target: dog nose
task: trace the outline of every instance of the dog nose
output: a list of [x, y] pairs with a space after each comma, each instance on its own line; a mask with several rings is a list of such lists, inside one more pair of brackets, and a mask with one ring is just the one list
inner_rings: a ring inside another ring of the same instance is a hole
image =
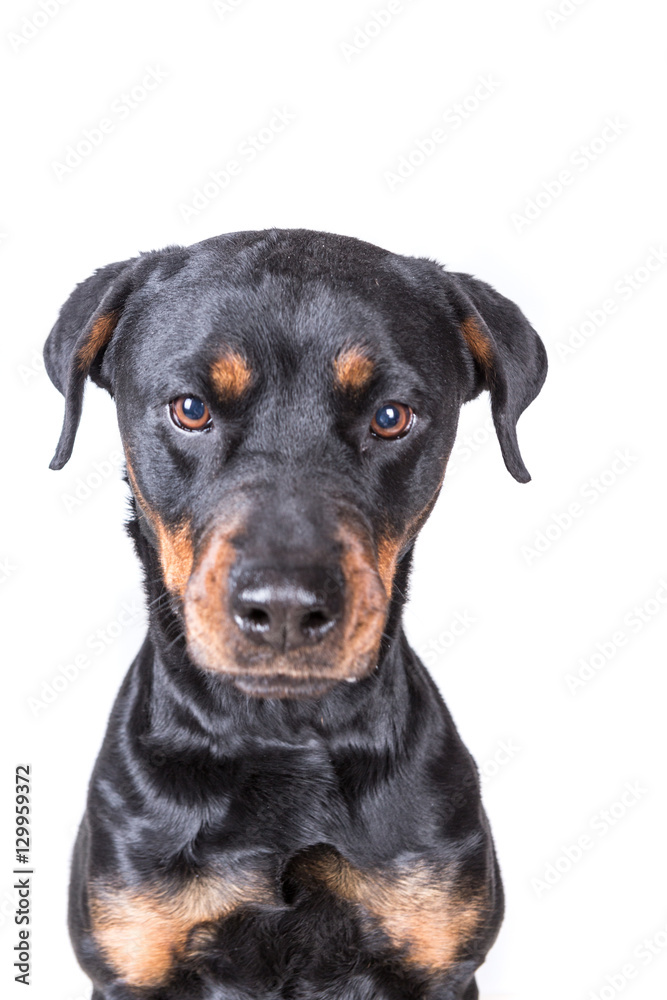
[[269, 645], [279, 652], [284, 652], [320, 642], [334, 631], [341, 620], [343, 611], [343, 580], [341, 572], [332, 567], [299, 567], [286, 572], [264, 567], [241, 571], [232, 587], [230, 597], [231, 610], [236, 625], [245, 636], [257, 644]]

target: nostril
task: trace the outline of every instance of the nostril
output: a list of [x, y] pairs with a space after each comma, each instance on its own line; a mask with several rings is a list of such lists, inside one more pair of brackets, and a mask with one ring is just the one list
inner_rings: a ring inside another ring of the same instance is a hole
[[246, 610], [241, 614], [237, 616], [237, 620], [241, 620], [242, 624], [254, 631], [262, 632], [268, 630], [270, 626], [270, 617], [267, 611], [261, 608], [251, 608]]
[[332, 618], [321, 610], [313, 610], [303, 615], [300, 622], [301, 630], [307, 635], [315, 637], [319, 636], [333, 624]]
[[280, 568], [253, 566], [237, 570], [232, 580], [228, 607], [233, 621], [246, 640], [259, 646], [270, 646], [281, 654], [306, 646], [313, 646], [332, 637], [343, 616], [344, 607], [342, 579], [335, 589], [328, 582], [332, 576], [331, 568], [314, 566]]

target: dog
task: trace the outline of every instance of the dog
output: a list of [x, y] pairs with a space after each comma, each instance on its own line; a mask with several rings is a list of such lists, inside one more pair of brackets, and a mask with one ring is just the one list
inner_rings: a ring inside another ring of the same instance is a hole
[[489, 826], [482, 807], [477, 771], [431, 678], [406, 641], [401, 620], [415, 540], [440, 492], [461, 406], [487, 388], [504, 463], [518, 482], [530, 480], [515, 436], [517, 419], [543, 386], [547, 365], [544, 345], [516, 305], [471, 275], [449, 272], [432, 260], [401, 256], [352, 238], [312, 231], [278, 229], [222, 235], [188, 247], [174, 246], [103, 267], [78, 286], [63, 307], [44, 349], [47, 372], [66, 400], [63, 429], [51, 467], [60, 470], [71, 455], [88, 377], [115, 398], [131, 497], [130, 533], [145, 571], [149, 632], [119, 692], [93, 775], [72, 862], [68, 924], [77, 958], [93, 983], [93, 1000], [288, 1000], [473, 1000], [479, 995], [474, 975], [498, 933], [503, 911], [503, 891]]

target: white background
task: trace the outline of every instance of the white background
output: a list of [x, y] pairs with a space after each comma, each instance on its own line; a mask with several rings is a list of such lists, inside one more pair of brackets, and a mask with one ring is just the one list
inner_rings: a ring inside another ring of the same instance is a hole
[[[417, 547], [408, 625], [411, 640], [428, 660], [464, 738], [485, 774], [485, 794], [507, 889], [507, 920], [479, 980], [485, 1000], [659, 999], [667, 982], [664, 633], [667, 590], [664, 471], [665, 287], [664, 31], [649, 0], [565, 2], [559, 22], [556, 2], [406, 0], [381, 30], [356, 31], [387, 3], [237, 0], [235, 4], [154, 0], [71, 0], [46, 18], [38, 4], [22, 0], [2, 7], [4, 135], [1, 265], [5, 281], [2, 532], [2, 603], [5, 620], [2, 798], [7, 807], [0, 832], [0, 976], [12, 998], [79, 1000], [89, 991], [71, 952], [65, 927], [67, 864], [89, 774], [115, 692], [143, 635], [143, 616], [116, 626], [121, 610], [140, 600], [138, 566], [122, 527], [127, 499], [118, 468], [109, 469], [119, 443], [112, 404], [101, 390], [90, 388], [73, 458], [60, 474], [47, 469], [60, 429], [64, 403], [38, 363], [42, 345], [64, 299], [94, 268], [146, 250], [240, 229], [306, 227], [350, 234], [402, 253], [430, 256], [489, 281], [522, 307], [546, 342], [551, 366], [545, 389], [519, 423], [520, 445], [534, 482], [522, 487], [505, 472], [484, 396], [466, 408], [443, 494]], [[34, 833], [33, 986], [13, 985], [12, 810], [14, 765], [32, 764]], [[236, 157], [243, 170], [187, 222], [182, 209], [214, 172]], [[276, 107], [295, 117], [251, 163], [238, 154], [242, 143], [269, 123]], [[447, 138], [393, 190], [386, 176], [439, 126]], [[58, 179], [57, 164], [105, 117], [113, 123], [102, 142]], [[130, 110], [124, 100], [152, 68], [167, 76]], [[567, 682], [597, 653], [591, 678], [572, 691]], [[89, 664], [70, 682], [61, 671], [82, 653]], [[473, 97], [481, 78], [493, 81], [485, 100]], [[450, 630], [457, 614], [471, 622], [457, 638]], [[588, 847], [574, 863], [572, 846], [584, 836]], [[556, 177], [569, 169], [571, 182], [559, 192]], [[109, 644], [92, 648], [99, 628]]]

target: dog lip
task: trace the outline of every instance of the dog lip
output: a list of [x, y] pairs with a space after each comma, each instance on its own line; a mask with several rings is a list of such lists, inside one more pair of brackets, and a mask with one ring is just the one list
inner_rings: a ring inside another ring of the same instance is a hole
[[236, 687], [245, 694], [257, 697], [274, 698], [312, 698], [321, 696], [329, 692], [338, 682], [337, 680], [321, 678], [298, 679], [287, 675], [274, 674], [272, 675], [237, 675], [230, 678]]

